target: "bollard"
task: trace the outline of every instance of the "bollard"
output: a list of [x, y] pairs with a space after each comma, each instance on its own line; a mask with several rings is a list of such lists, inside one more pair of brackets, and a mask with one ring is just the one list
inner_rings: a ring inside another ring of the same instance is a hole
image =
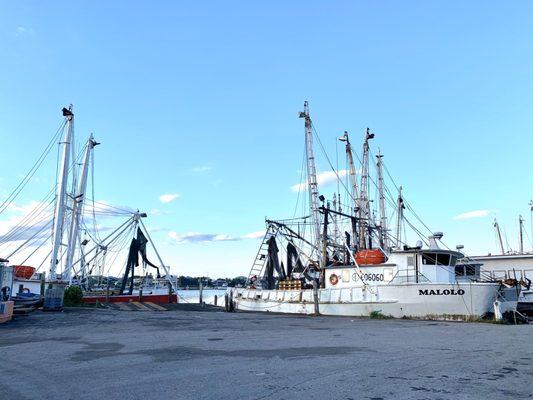
[[143, 290], [142, 287], [143, 286], [139, 287], [139, 302], [142, 302], [142, 294]]
[[[168, 304], [171, 304], [172, 302], [172, 286], [170, 282], [167, 282], [168, 288]], [[177, 298], [178, 299], [178, 296], [176, 292], [176, 296]], [[179, 301], [177, 300], [177, 302]]]
[[216, 294], [214, 297], [214, 305], [217, 306], [218, 297]]
[[204, 304], [203, 301], [203, 285], [201, 280], [200, 278], [199, 285], [199, 302], [202, 306], [202, 308]]
[[316, 280], [313, 280], [313, 289], [314, 309], [314, 315], [316, 316], [320, 315], [319, 308], [319, 303], [318, 288], [318, 284]]

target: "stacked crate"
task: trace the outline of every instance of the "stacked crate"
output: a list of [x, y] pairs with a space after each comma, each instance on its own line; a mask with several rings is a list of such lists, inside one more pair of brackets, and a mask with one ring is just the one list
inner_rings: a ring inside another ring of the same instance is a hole
[[301, 290], [301, 281], [299, 280], [287, 279], [285, 280], [281, 280], [279, 283], [279, 290]]

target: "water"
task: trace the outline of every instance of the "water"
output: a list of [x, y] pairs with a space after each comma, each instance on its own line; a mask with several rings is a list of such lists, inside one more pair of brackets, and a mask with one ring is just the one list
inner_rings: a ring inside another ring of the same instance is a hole
[[[203, 301], [207, 304], [214, 305], [214, 299], [216, 295], [218, 298], [217, 306], [223, 306], [224, 302], [225, 289], [203, 289]], [[178, 290], [179, 302], [199, 303], [199, 290]]]

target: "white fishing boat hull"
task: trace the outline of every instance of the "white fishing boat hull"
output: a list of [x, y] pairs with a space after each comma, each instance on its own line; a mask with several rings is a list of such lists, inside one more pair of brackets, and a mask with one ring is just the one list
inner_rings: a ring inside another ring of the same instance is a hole
[[[319, 289], [319, 312], [323, 315], [363, 317], [375, 312], [396, 318], [447, 319], [468, 320], [480, 318], [486, 314], [494, 312], [494, 303], [498, 300], [499, 310], [503, 312], [516, 309], [518, 295], [515, 288], [503, 290], [504, 298], [500, 297], [501, 287], [498, 283], [473, 283], [455, 284], [408, 284]], [[237, 288], [230, 288], [227, 293], [233, 304], [235, 310], [247, 311], [298, 314], [311, 314], [315, 312], [313, 297], [313, 290], [268, 290]]]

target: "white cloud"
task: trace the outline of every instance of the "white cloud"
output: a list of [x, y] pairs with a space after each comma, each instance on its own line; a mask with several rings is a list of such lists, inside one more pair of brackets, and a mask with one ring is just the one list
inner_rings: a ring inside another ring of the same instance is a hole
[[210, 172], [212, 169], [212, 167], [208, 166], [200, 166], [192, 168], [192, 171], [198, 173]]
[[490, 210], [485, 209], [481, 210], [476, 210], [467, 212], [457, 215], [452, 218], [455, 220], [466, 220], [476, 218], [482, 218], [488, 216], [492, 211]]
[[27, 27], [21, 26], [17, 26], [14, 32], [15, 35], [18, 36], [24, 35], [31, 34], [33, 33], [33, 29]]
[[261, 230], [261, 231], [254, 232], [244, 235], [243, 238], [248, 239], [258, 239], [263, 238], [265, 234], [265, 230]]
[[241, 239], [229, 235], [223, 234], [210, 234], [195, 232], [191, 232], [183, 234], [172, 231], [167, 234], [174, 242], [179, 244], [184, 243], [200, 243], [211, 242], [232, 241], [236, 241]]
[[[258, 231], [249, 233], [241, 236], [234, 236], [226, 234], [204, 233], [196, 232], [180, 233], [173, 231], [168, 232], [168, 236], [174, 244], [189, 243], [223, 242], [230, 241], [237, 241], [249, 239], [259, 239], [263, 238], [265, 234], [265, 230], [261, 230], [263, 231]], [[164, 231], [166, 229], [159, 229], [160, 231]]]
[[161, 202], [162, 203], [168, 203], [173, 201], [179, 198], [181, 194], [175, 193], [171, 194], [164, 194], [159, 197], [159, 199]]
[[[340, 179], [341, 178], [347, 175], [348, 171], [346, 170], [339, 170], [336, 175], [334, 171], [328, 171], [317, 174], [317, 182], [318, 186], [326, 186], [337, 181], [337, 174]], [[304, 183], [296, 184], [290, 187], [293, 192], [305, 191], [308, 185], [307, 181]]]

